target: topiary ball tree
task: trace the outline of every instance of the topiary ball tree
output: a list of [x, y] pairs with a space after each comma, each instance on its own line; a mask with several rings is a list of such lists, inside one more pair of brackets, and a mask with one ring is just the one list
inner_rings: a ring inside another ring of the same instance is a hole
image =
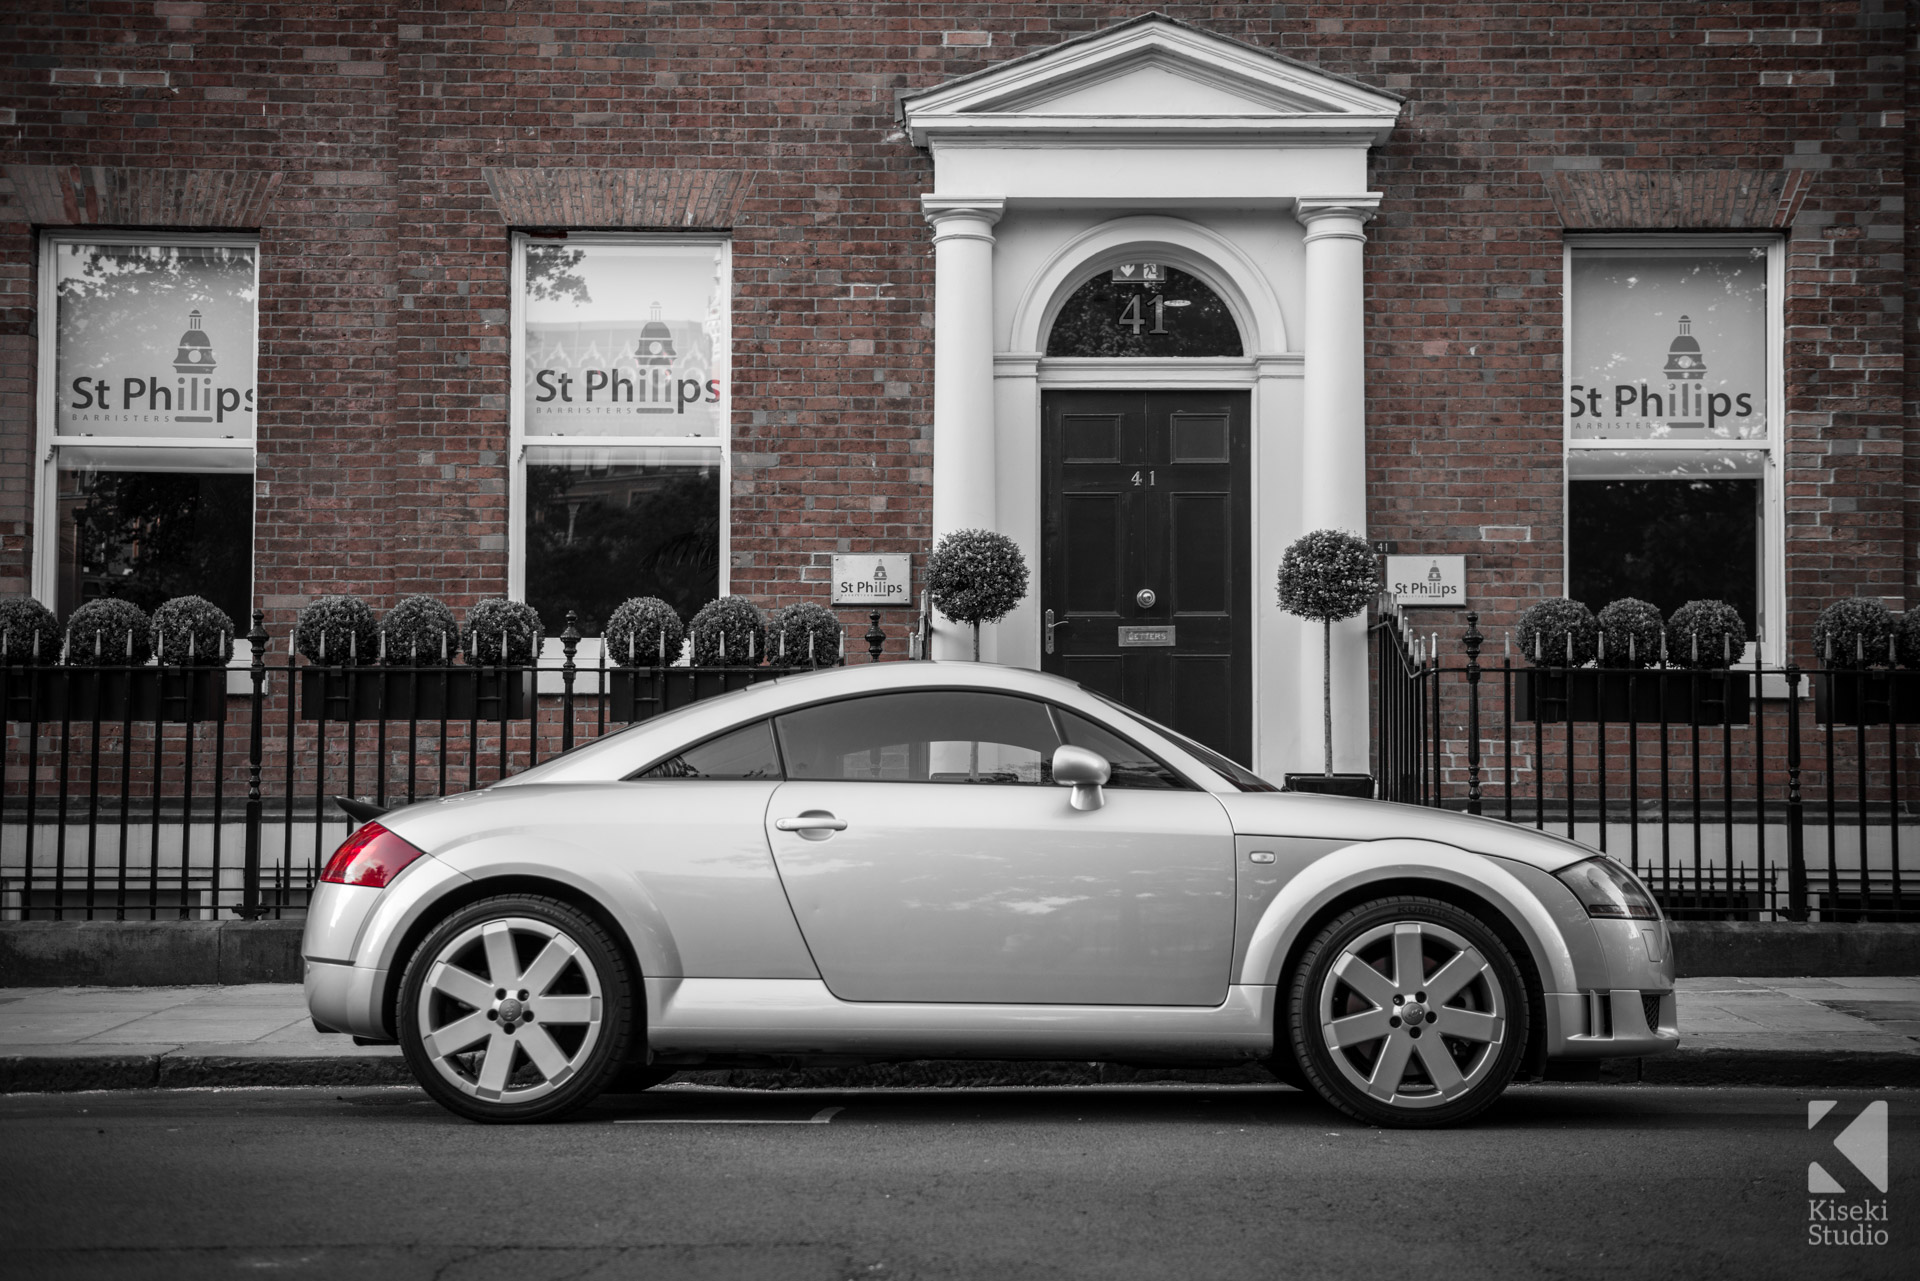
[[789, 605], [777, 610], [770, 616], [768, 626], [768, 644], [770, 661], [789, 666], [831, 664], [839, 662], [842, 630], [839, 620], [832, 611], [816, 603], [807, 602]]
[[928, 561], [928, 591], [934, 608], [952, 621], [973, 627], [973, 659], [979, 661], [981, 624], [1000, 621], [1026, 597], [1030, 575], [1020, 547], [1008, 536], [984, 529], [964, 529], [951, 532], [939, 541]]
[[59, 654], [61, 629], [55, 614], [37, 599], [24, 595], [0, 596], [0, 663], [11, 665], [48, 664], [55, 662]]
[[233, 657], [234, 621], [220, 608], [202, 597], [189, 595], [170, 599], [155, 609], [151, 619], [152, 647], [160, 662], [169, 666], [223, 666]]
[[368, 665], [377, 661], [378, 625], [372, 610], [360, 599], [350, 595], [336, 594], [317, 597], [301, 611], [294, 626], [293, 641], [295, 650], [314, 664], [332, 666]]
[[667, 666], [678, 660], [686, 635], [685, 625], [671, 605], [657, 597], [629, 598], [612, 612], [603, 630], [603, 644], [610, 661], [621, 667]]
[[1889, 665], [1889, 638], [1895, 634], [1895, 621], [1879, 598], [1857, 597], [1835, 602], [1826, 607], [1817, 618], [1813, 635], [1816, 666], [1833, 669], [1860, 669]]
[[1289, 613], [1323, 624], [1323, 697], [1324, 773], [1330, 777], [1334, 770], [1331, 695], [1331, 624], [1360, 614], [1381, 589], [1375, 553], [1364, 539], [1345, 531], [1324, 529], [1307, 533], [1290, 545], [1283, 554], [1278, 573], [1279, 605]]
[[113, 598], [100, 598], [81, 605], [69, 618], [66, 631], [66, 663], [78, 666], [144, 665], [151, 656], [151, 622], [146, 613], [130, 602]]
[[1599, 624], [1586, 604], [1564, 598], [1555, 598], [1535, 603], [1522, 614], [1517, 634], [1523, 657], [1537, 667], [1581, 667], [1596, 657]]
[[692, 662], [700, 666], [756, 666], [766, 658], [767, 630], [765, 615], [752, 601], [740, 596], [726, 596], [707, 603], [696, 614], [689, 628], [692, 644]]
[[1901, 617], [1896, 633], [1897, 656], [1901, 666], [1909, 669], [1920, 668], [1920, 607], [1908, 609]]
[[461, 647], [461, 633], [453, 611], [444, 603], [429, 595], [417, 594], [403, 598], [381, 618], [379, 647], [385, 663], [392, 666], [447, 666]]
[[529, 666], [534, 662], [545, 634], [542, 621], [537, 611], [527, 603], [497, 597], [480, 600], [469, 609], [461, 637], [461, 647], [469, 666]]
[[1665, 624], [1658, 608], [1646, 601], [1630, 597], [1614, 601], [1600, 611], [1596, 620], [1599, 631], [1599, 658], [1602, 666], [1632, 669], [1651, 667], [1659, 664]]
[[1746, 626], [1738, 611], [1724, 602], [1713, 600], [1689, 601], [1674, 611], [1667, 624], [1667, 664], [1674, 667], [1700, 670], [1728, 668], [1740, 659], [1748, 638]]

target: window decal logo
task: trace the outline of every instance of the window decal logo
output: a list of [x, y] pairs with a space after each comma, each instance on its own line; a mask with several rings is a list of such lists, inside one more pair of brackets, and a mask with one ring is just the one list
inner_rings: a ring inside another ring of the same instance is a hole
[[[171, 363], [176, 376], [169, 381], [164, 374], [106, 377], [83, 375], [71, 379], [68, 390], [71, 398], [63, 405], [69, 422], [157, 421], [174, 423], [225, 424], [229, 415], [252, 411], [254, 390], [216, 384], [212, 376], [220, 366], [210, 334], [205, 330], [203, 313], [196, 308], [187, 314], [184, 330], [180, 333]], [[84, 417], [76, 411], [97, 411]]]

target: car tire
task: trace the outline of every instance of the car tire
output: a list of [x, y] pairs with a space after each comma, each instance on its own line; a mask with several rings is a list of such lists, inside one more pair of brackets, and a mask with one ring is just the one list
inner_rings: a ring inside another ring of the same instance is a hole
[[1412, 895], [1384, 898], [1355, 907], [1326, 923], [1309, 942], [1292, 976], [1285, 1011], [1293, 1060], [1312, 1090], [1333, 1107], [1363, 1122], [1398, 1128], [1428, 1128], [1460, 1123], [1480, 1113], [1499, 1097], [1518, 1069], [1529, 1035], [1529, 1002], [1520, 966], [1497, 932], [1472, 913], [1439, 899]]
[[485, 898], [456, 910], [431, 931], [409, 960], [400, 988], [395, 1024], [406, 1060], [419, 1082], [436, 1101], [463, 1117], [487, 1124], [556, 1121], [597, 1096], [629, 1058], [636, 982], [615, 940], [601, 925], [571, 905], [551, 897], [517, 894]]

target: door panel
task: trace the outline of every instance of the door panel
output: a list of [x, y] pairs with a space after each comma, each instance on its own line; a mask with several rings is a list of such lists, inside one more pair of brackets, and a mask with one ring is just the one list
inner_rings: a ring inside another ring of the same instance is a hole
[[1048, 392], [1043, 403], [1043, 525], [1040, 605], [1059, 625], [1043, 648], [1042, 668], [1078, 680], [1241, 761], [1251, 761], [1251, 589], [1249, 397], [1243, 392]]
[[1116, 701], [1121, 701], [1124, 695], [1122, 661], [1118, 655], [1110, 656], [1069, 656], [1054, 669], [1067, 678]]
[[1061, 522], [1067, 610], [1087, 614], [1109, 612], [1124, 579], [1126, 542], [1123, 536], [1126, 496], [1114, 493], [1078, 493], [1063, 497]]
[[1065, 457], [1074, 462], [1118, 461], [1120, 454], [1120, 432], [1124, 419], [1117, 414], [1077, 414], [1068, 416], [1063, 421], [1064, 442], [1063, 446]]
[[1173, 413], [1170, 417], [1170, 458], [1173, 463], [1230, 463], [1229, 416], [1222, 414]]
[[[1074, 811], [1065, 787], [833, 781], [784, 783], [767, 810], [767, 837], [803, 935], [829, 989], [842, 1000], [1045, 1004], [1216, 1005], [1225, 999], [1233, 943], [1234, 847], [1230, 823], [1218, 801], [1204, 792], [1106, 789], [1107, 804], [1098, 811]], [[846, 827], [832, 831], [779, 829], [804, 815], [828, 815]]]
[[1235, 695], [1231, 656], [1226, 654], [1176, 653], [1170, 660], [1172, 692], [1175, 703], [1187, 710], [1188, 722], [1181, 730], [1204, 742], [1218, 742], [1232, 732], [1229, 708]]
[[1172, 573], [1169, 577], [1169, 592], [1175, 614], [1227, 614], [1231, 608], [1232, 588], [1231, 575], [1237, 559], [1231, 555], [1232, 525], [1231, 494], [1176, 494], [1169, 499]]

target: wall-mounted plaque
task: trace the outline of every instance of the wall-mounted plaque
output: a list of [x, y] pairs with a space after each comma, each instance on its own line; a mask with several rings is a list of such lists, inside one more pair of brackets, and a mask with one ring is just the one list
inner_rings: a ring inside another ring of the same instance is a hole
[[1465, 604], [1466, 575], [1463, 555], [1420, 556], [1414, 555], [1389, 555], [1387, 559], [1387, 582], [1397, 604], [1403, 607], [1437, 606], [1459, 607]]
[[832, 559], [832, 582], [831, 603], [837, 605], [863, 605], [873, 607], [902, 607], [910, 605], [912, 597], [910, 555], [904, 554], [857, 555], [835, 554]]

